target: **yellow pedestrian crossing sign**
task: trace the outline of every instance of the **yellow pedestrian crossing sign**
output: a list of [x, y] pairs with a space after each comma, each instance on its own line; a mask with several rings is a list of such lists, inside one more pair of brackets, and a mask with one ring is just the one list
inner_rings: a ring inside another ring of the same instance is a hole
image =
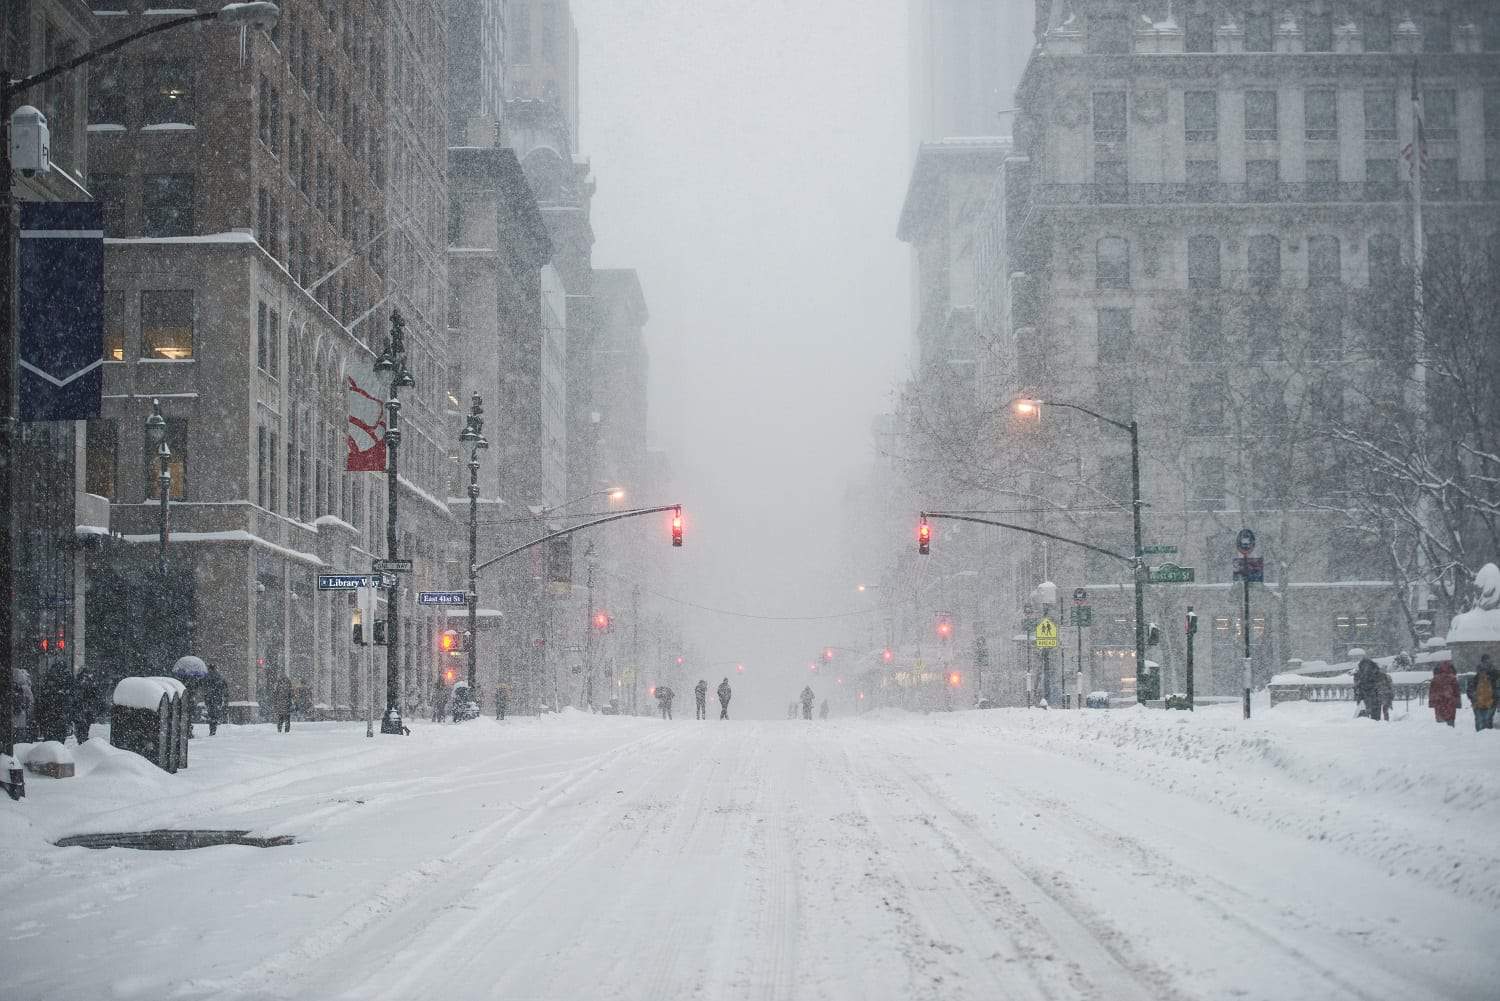
[[1058, 647], [1058, 625], [1049, 618], [1044, 617], [1038, 621], [1034, 631], [1034, 641], [1036, 649], [1049, 649]]

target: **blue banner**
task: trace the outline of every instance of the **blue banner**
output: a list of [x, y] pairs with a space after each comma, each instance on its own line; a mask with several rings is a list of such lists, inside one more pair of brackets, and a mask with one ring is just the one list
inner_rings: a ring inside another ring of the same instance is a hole
[[63, 421], [99, 417], [103, 377], [103, 274], [104, 256], [102, 206], [94, 202], [25, 202], [21, 204], [18, 272], [19, 416], [22, 421]]

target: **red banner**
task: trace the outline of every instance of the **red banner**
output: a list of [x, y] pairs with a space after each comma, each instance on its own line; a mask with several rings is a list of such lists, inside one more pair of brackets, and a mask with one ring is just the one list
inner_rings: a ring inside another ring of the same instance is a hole
[[385, 472], [387, 467], [387, 454], [384, 436], [386, 428], [386, 413], [383, 399], [378, 396], [373, 368], [352, 366], [345, 378], [348, 415], [347, 442], [348, 453], [346, 469], [352, 472]]

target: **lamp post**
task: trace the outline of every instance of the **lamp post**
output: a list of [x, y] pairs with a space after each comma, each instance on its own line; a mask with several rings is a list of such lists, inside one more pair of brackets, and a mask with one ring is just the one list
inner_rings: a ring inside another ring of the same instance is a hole
[[[229, 3], [215, 11], [196, 12], [154, 24], [27, 77], [12, 80], [10, 68], [0, 64], [0, 555], [0, 607], [5, 610], [0, 616], [0, 758], [8, 758], [14, 751], [12, 666], [14, 641], [12, 612], [15, 602], [12, 517], [15, 507], [13, 476], [16, 456], [17, 344], [14, 322], [11, 127], [12, 106], [21, 95], [57, 77], [148, 36], [192, 23], [211, 20], [243, 27], [271, 28], [279, 18], [280, 10], [273, 2]], [[17, 768], [5, 776], [7, 792], [17, 799], [24, 795], [24, 773]]]
[[472, 394], [471, 408], [459, 440], [470, 447], [468, 466], [470, 475], [468, 488], [469, 502], [469, 546], [467, 603], [468, 607], [468, 634], [466, 643], [468, 658], [468, 681], [471, 698], [477, 698], [476, 678], [477, 670], [477, 607], [478, 603], [477, 584], [478, 571], [477, 566], [478, 501], [480, 490], [478, 479], [479, 465], [478, 452], [488, 448], [487, 439], [482, 435], [483, 419], [482, 397], [476, 392]]
[[[399, 424], [400, 405], [399, 392], [402, 387], [414, 387], [415, 381], [408, 368], [404, 332], [405, 322], [399, 311], [392, 311], [389, 342], [374, 363], [375, 372], [389, 375], [390, 387], [386, 407], [388, 415], [384, 441], [387, 447], [387, 514], [386, 537], [388, 560], [398, 560], [399, 450], [401, 435]], [[400, 626], [399, 576], [391, 573], [387, 578], [387, 705], [382, 720], [381, 734], [401, 735], [404, 729], [399, 702], [400, 662], [399, 630]]]
[[1136, 686], [1138, 702], [1147, 701], [1140, 681], [1147, 670], [1144, 612], [1144, 591], [1147, 574], [1143, 558], [1142, 517], [1138, 426], [1136, 421], [1121, 422], [1074, 403], [1023, 398], [1014, 402], [1014, 410], [1019, 415], [1039, 418], [1043, 404], [1075, 410], [1128, 433], [1130, 438], [1131, 456], [1131, 504], [1133, 520], [1133, 559], [1136, 673]]
[[159, 539], [157, 568], [160, 581], [166, 582], [166, 552], [168, 540], [170, 491], [172, 478], [170, 468], [171, 452], [167, 439], [167, 423], [162, 413], [159, 399], [152, 399], [152, 412], [145, 421], [145, 433], [148, 441], [155, 446], [159, 465], [158, 476], [159, 510]]

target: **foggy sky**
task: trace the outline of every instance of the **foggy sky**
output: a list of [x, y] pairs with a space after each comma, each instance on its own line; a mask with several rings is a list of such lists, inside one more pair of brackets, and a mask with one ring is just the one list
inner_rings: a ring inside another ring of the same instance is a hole
[[[688, 544], [669, 561], [672, 575], [648, 585], [702, 604], [772, 615], [828, 614], [867, 605], [837, 561], [839, 500], [849, 480], [870, 457], [870, 420], [889, 404], [908, 346], [908, 252], [893, 236], [909, 169], [905, 0], [573, 0], [581, 48], [581, 150], [591, 158], [599, 188], [594, 202], [595, 266], [638, 268], [650, 311], [652, 443], [670, 448], [682, 496], [639, 500], [682, 502], [687, 507]], [[840, 645], [869, 629], [859, 618], [821, 624], [753, 621], [683, 609], [682, 620], [710, 660], [744, 660], [735, 705], [758, 714], [780, 714], [808, 678], [807, 661], [825, 644]], [[821, 699], [832, 678], [813, 682]]]

